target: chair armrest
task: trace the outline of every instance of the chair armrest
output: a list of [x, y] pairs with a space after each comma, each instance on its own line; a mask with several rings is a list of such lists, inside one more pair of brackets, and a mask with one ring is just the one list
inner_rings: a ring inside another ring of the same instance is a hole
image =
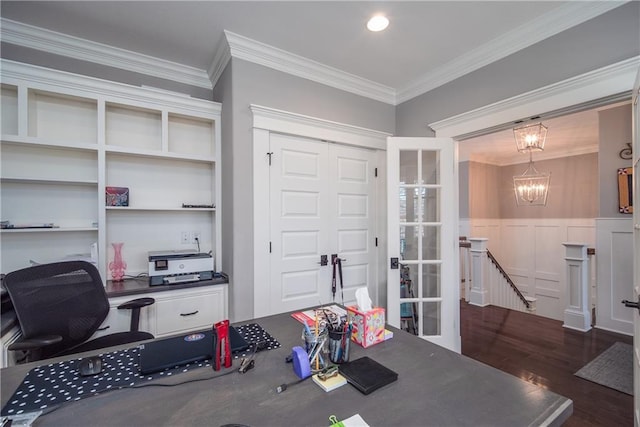
[[139, 329], [140, 308], [156, 303], [154, 299], [149, 297], [145, 298], [140, 298], [126, 302], [122, 304], [117, 307], [119, 309], [128, 309], [132, 310], [131, 315], [130, 331], [138, 331]]
[[122, 304], [117, 307], [119, 309], [132, 309], [141, 308], [152, 304], [155, 303], [155, 299], [148, 297], [144, 298], [140, 298], [128, 301]]
[[42, 336], [38, 336], [27, 339], [20, 339], [13, 343], [8, 346], [8, 350], [13, 351], [26, 350], [33, 350], [42, 348], [52, 344], [58, 343], [62, 341], [63, 337], [59, 335], [46, 335]]

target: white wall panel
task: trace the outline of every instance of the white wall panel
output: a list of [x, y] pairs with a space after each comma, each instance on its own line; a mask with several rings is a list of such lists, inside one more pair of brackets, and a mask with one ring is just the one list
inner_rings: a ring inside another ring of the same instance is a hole
[[[487, 246], [523, 294], [537, 298], [536, 307], [536, 314], [546, 317], [562, 320], [567, 300], [567, 289], [563, 242], [582, 242], [595, 246], [595, 220], [587, 219], [508, 219], [501, 220], [471, 219], [471, 228], [473, 237], [488, 237]], [[492, 293], [496, 294], [497, 290], [494, 286]]]

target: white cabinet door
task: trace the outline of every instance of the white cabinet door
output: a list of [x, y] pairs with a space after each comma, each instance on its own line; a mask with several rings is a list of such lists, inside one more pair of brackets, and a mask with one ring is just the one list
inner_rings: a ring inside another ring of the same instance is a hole
[[449, 138], [389, 138], [387, 147], [388, 229], [388, 299], [388, 323], [399, 328], [403, 326], [412, 333], [456, 352], [460, 352], [459, 316], [458, 240], [457, 170], [455, 160], [455, 142]]

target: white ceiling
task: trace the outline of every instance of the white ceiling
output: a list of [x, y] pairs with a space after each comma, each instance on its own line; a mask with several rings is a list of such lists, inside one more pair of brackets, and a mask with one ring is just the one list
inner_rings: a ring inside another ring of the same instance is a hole
[[[521, 1], [373, 1], [293, 1], [283, 2], [261, 1], [254, 2], [234, 1], [130, 1], [126, 2], [98, 1], [2, 1], [1, 14], [3, 18], [203, 70], [211, 69], [218, 49], [223, 45], [225, 30], [324, 65], [356, 78], [382, 85], [397, 93], [414, 93], [427, 90], [487, 64], [617, 6], [623, 2]], [[572, 124], [570, 133], [560, 136], [560, 126], [550, 126], [548, 145], [553, 146], [555, 137], [568, 144], [569, 139], [592, 143], [597, 126], [587, 120], [593, 117], [586, 114], [580, 118], [580, 125]], [[371, 33], [365, 27], [367, 19], [377, 13], [385, 13], [390, 19], [390, 27], [382, 33]], [[473, 148], [473, 156], [485, 156], [487, 161], [496, 162], [484, 148]], [[508, 136], [500, 134], [492, 144], [508, 145]], [[474, 147], [481, 147], [487, 142], [485, 137], [475, 142]], [[492, 156], [497, 146], [491, 145]]]

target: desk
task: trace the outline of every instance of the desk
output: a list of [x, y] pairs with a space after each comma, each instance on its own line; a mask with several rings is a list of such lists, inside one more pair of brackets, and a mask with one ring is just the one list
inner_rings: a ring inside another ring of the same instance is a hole
[[[348, 384], [327, 394], [310, 380], [292, 386], [279, 395], [274, 391], [276, 386], [297, 380], [290, 365], [283, 361], [293, 345], [299, 345], [302, 326], [287, 313], [254, 320], [282, 344], [282, 348], [257, 353], [255, 368], [244, 375], [235, 373], [211, 380], [191, 383], [174, 387], [152, 387], [118, 390], [72, 403], [37, 420], [36, 426], [113, 425], [159, 426], [164, 425], [218, 426], [231, 423], [259, 426], [329, 425], [328, 417], [333, 414], [342, 420], [358, 412], [370, 426], [499, 426], [560, 425], [572, 414], [572, 401], [473, 360], [393, 328], [394, 338], [366, 349], [353, 344], [351, 359], [367, 355], [398, 373], [398, 381], [365, 396]], [[2, 369], [0, 374], [3, 407], [33, 364]], [[202, 368], [161, 381], [169, 383], [211, 376], [213, 371]], [[240, 366], [236, 359], [234, 368]]]

